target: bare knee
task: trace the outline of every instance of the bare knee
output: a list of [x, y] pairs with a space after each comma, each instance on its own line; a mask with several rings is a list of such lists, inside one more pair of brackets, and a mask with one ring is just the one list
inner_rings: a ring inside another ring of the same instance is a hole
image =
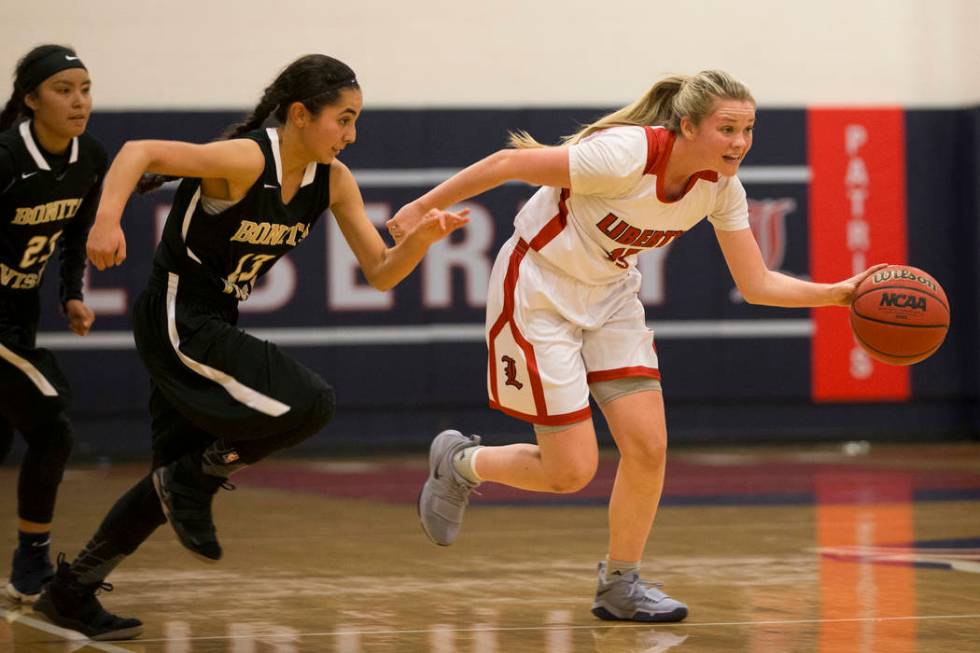
[[666, 438], [658, 434], [632, 438], [627, 441], [620, 442], [620, 453], [623, 463], [641, 466], [645, 468], [656, 467], [665, 464], [667, 447]]
[[598, 450], [594, 430], [590, 419], [572, 425], [553, 428], [542, 428], [535, 424], [535, 431], [538, 441], [540, 454], [545, 473], [547, 490], [556, 493], [572, 493], [580, 490], [590, 483], [596, 472], [598, 464]]
[[589, 484], [596, 473], [597, 465], [596, 461], [583, 461], [565, 465], [552, 475], [549, 481], [550, 490], [555, 493], [574, 493], [579, 491]]

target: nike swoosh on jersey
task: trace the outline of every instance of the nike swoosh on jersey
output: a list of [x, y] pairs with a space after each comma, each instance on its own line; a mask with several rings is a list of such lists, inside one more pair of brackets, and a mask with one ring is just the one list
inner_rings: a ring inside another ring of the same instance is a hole
[[69, 61], [76, 61], [80, 58], [76, 56], [72, 57], [74, 56], [65, 55], [65, 59]]
[[26, 179], [38, 173], [35, 170], [34, 172], [24, 173], [20, 174], [22, 179]]
[[264, 188], [269, 189], [277, 189], [280, 187], [276, 185], [274, 185], [264, 184]]

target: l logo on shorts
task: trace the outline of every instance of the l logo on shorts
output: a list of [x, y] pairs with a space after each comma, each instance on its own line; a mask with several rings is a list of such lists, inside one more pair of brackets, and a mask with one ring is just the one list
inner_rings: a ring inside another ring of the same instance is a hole
[[505, 355], [500, 359], [505, 365], [504, 371], [506, 378], [505, 385], [513, 386], [519, 390], [523, 388], [523, 384], [517, 380], [517, 374], [516, 361], [510, 356]]

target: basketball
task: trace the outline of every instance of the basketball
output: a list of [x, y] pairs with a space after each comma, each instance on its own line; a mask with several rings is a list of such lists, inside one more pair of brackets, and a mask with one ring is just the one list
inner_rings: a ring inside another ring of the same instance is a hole
[[855, 337], [866, 352], [875, 360], [894, 365], [910, 365], [926, 359], [938, 349], [944, 340], [949, 326], [950, 313], [947, 297], [942, 287], [932, 276], [918, 268], [902, 265], [891, 265], [876, 272], [863, 280], [857, 289], [850, 308], [850, 323]]

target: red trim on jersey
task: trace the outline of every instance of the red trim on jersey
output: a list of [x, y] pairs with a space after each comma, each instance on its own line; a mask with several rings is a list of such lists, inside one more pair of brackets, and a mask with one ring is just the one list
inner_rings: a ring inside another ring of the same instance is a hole
[[495, 345], [496, 339], [505, 326], [510, 325], [512, 336], [524, 354], [536, 410], [542, 415], [547, 414], [544, 392], [536, 362], [533, 347], [522, 335], [513, 320], [514, 308], [514, 297], [521, 263], [529, 248], [528, 243], [521, 238], [512, 252], [504, 282], [504, 304], [501, 313], [491, 328], [488, 337], [488, 359], [491, 402], [499, 402], [499, 393], [497, 383], [497, 359]]
[[643, 174], [651, 174], [656, 176], [656, 191], [658, 200], [663, 203], [670, 204], [679, 201], [692, 189], [699, 179], [703, 179], [709, 182], [716, 183], [719, 178], [718, 172], [706, 170], [699, 171], [690, 176], [681, 195], [673, 200], [668, 200], [664, 194], [663, 186], [667, 164], [676, 138], [672, 132], [665, 128], [656, 128], [645, 126], [647, 141], [647, 162]]
[[587, 407], [575, 412], [558, 415], [552, 415], [546, 416], [525, 414], [505, 407], [492, 400], [489, 403], [490, 407], [500, 411], [515, 418], [535, 424], [550, 426], [560, 426], [573, 424], [591, 418], [591, 408]]
[[628, 367], [590, 372], [587, 375], [587, 382], [592, 383], [632, 377], [646, 377], [661, 380], [660, 370], [643, 366]]
[[647, 126], [645, 129], [647, 141], [647, 162], [644, 170], [644, 174], [654, 174], [660, 176], [666, 168], [666, 164], [670, 154], [674, 140], [673, 134], [668, 130], [664, 128], [655, 128]]
[[532, 239], [529, 246], [536, 251], [540, 251], [544, 247], [562, 231], [567, 225], [567, 200], [570, 194], [570, 190], [562, 187], [558, 204], [558, 212]]

